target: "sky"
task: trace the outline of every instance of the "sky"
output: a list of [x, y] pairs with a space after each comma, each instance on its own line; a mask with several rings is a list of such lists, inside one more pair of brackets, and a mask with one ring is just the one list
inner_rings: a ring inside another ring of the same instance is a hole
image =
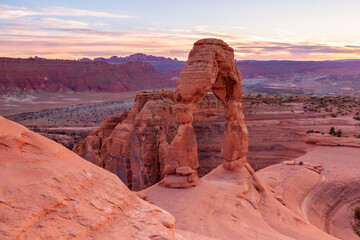
[[195, 41], [204, 38], [221, 38], [235, 50], [235, 58], [239, 60], [315, 60], [360, 59], [360, 0], [354, 0], [286, 0], [190, 0], [96, 0], [64, 0], [60, 1], [46, 0], [0, 0], [0, 57], [40, 57], [64, 59], [73, 59], [118, 56], [124, 56], [139, 52], [152, 55], [169, 57], [185, 60]]

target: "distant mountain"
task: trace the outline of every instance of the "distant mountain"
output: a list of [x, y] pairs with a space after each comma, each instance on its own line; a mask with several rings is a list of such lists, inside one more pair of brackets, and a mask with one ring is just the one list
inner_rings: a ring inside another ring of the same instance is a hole
[[[132, 91], [157, 88], [175, 87], [177, 78], [186, 62], [175, 59], [160, 57], [139, 53], [124, 57], [97, 58], [93, 60], [84, 58], [77, 61], [69, 60], [49, 60], [38, 57], [26, 59], [0, 58], [0, 93], [28, 91], [45, 91], [49, 92], [66, 91], [84, 91], [113, 92]], [[271, 94], [342, 94], [354, 96], [360, 92], [360, 60], [312, 61], [267, 61], [244, 60], [235, 62], [242, 74], [244, 93], [261, 92]]]
[[[129, 56], [123, 57], [113, 56], [109, 58], [104, 58], [102, 57], [96, 58], [92, 61], [108, 62], [106, 63], [113, 64], [118, 64], [135, 61], [147, 62], [151, 63], [154, 67], [156, 71], [162, 71], [177, 68], [181, 68], [185, 65], [185, 61], [178, 61], [175, 57], [175, 59], [168, 58], [149, 55], [148, 55], [141, 53], [137, 53]], [[83, 58], [78, 61], [91, 61], [91, 60], [87, 58]]]
[[241, 72], [244, 78], [252, 78], [261, 76], [264, 77], [289, 77], [297, 75], [312, 74], [322, 74], [329, 75], [333, 74], [340, 75], [360, 75], [360, 60], [352, 60], [320, 61], [254, 61], [246, 61], [236, 61], [236, 65]]
[[262, 93], [276, 95], [342, 95], [359, 97], [360, 91], [360, 60], [348, 60], [340, 61], [336, 61], [236, 61], [236, 65], [241, 72], [244, 80], [243, 83], [244, 94], [255, 93]]
[[7, 58], [0, 58], [0, 93], [31, 91], [58, 92], [59, 91], [83, 91], [106, 92], [112, 92], [133, 91], [145, 89], [150, 89], [174, 86], [175, 83], [159, 75], [151, 64], [147, 62], [128, 62], [121, 64], [109, 64], [105, 62], [93, 61], [54, 60], [38, 58], [23, 59]]

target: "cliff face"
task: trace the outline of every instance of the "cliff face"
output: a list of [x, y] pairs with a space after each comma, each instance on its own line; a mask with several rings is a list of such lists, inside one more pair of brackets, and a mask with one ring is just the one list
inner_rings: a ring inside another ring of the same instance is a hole
[[[178, 125], [175, 121], [173, 112], [175, 107], [174, 96], [174, 92], [170, 91], [161, 91], [148, 93], [140, 92], [137, 94], [134, 105], [131, 111], [115, 116], [110, 116], [102, 123], [98, 129], [93, 132], [85, 139], [74, 147], [75, 152], [89, 161], [114, 173], [130, 188], [134, 190], [139, 190], [150, 186], [160, 181], [163, 176], [162, 174], [165, 163], [166, 150], [175, 136]], [[222, 159], [220, 155], [222, 139], [225, 127], [224, 121], [225, 117], [225, 111], [223, 106], [219, 100], [212, 94], [208, 94], [196, 107], [194, 113], [194, 130], [198, 143], [198, 156], [200, 168], [198, 170], [199, 176], [203, 176], [221, 163]]]
[[83, 91], [106, 92], [137, 91], [135, 90], [159, 88], [171, 86], [173, 83], [159, 76], [152, 65], [146, 62], [129, 62], [122, 64], [110, 64], [102, 62], [95, 62], [91, 61], [87, 62], [66, 60], [28, 59], [0, 58], [0, 93], [28, 91], [44, 91], [48, 92], [69, 91]]

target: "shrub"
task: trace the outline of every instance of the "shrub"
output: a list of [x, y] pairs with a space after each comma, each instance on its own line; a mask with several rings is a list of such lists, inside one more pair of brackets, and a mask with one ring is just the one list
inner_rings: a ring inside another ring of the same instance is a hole
[[335, 136], [336, 134], [334, 126], [333, 128], [332, 126], [329, 132], [329, 134]]
[[353, 119], [360, 121], [360, 116], [354, 116]]
[[360, 206], [357, 206], [355, 209], [354, 213], [354, 217], [357, 221], [358, 222], [352, 225], [352, 226], [354, 230], [357, 234], [358, 235], [360, 236]]
[[357, 206], [354, 211], [354, 217], [358, 219], [359, 221], [360, 219], [360, 206]]
[[333, 113], [332, 112], [331, 117], [336, 118], [337, 116], [337, 114]]
[[360, 223], [356, 223], [358, 224], [353, 224], [352, 226], [357, 235], [360, 236]]
[[338, 137], [341, 137], [342, 135], [342, 130], [340, 128], [336, 133], [337, 138]]
[[300, 160], [299, 165], [303, 165], [303, 162], [301, 161]]
[[314, 133], [314, 130], [308, 130], [307, 133], [309, 134], [310, 133]]

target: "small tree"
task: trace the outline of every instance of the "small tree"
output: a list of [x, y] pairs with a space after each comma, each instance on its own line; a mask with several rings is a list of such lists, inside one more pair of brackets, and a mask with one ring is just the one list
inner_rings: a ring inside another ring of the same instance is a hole
[[336, 133], [337, 138], [338, 137], [341, 137], [342, 135], [342, 130], [340, 128]]
[[333, 128], [332, 126], [329, 132], [330, 135], [334, 135], [335, 137], [336, 134], [334, 126]]

